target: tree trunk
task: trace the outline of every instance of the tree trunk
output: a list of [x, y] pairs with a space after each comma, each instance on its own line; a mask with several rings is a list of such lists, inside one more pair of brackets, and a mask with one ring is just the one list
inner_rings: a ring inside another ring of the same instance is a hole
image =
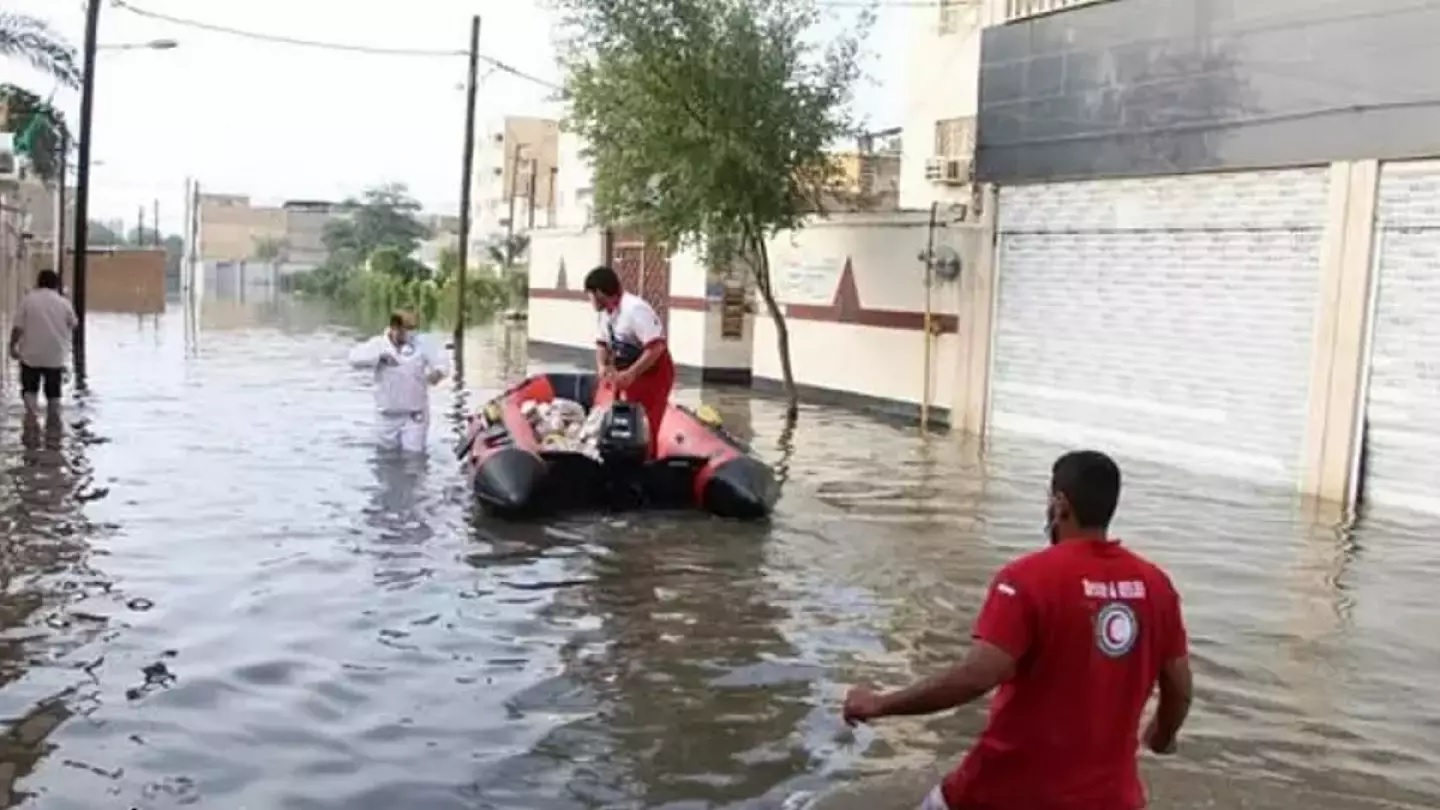
[[787, 398], [786, 421], [788, 426], [792, 426], [798, 415], [799, 394], [794, 378], [790, 352], [788, 327], [785, 316], [773, 294], [768, 250], [762, 237], [752, 232], [748, 235], [754, 260], [751, 264], [757, 284], [775, 327], [777, 336], [777, 347], [780, 357], [784, 389]]

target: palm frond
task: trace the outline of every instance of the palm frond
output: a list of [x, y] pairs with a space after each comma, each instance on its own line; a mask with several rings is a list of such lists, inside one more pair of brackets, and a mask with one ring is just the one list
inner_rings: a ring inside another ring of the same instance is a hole
[[80, 73], [74, 48], [44, 21], [33, 16], [11, 12], [0, 12], [0, 57], [23, 59], [39, 70], [60, 80], [73, 87], [80, 85]]

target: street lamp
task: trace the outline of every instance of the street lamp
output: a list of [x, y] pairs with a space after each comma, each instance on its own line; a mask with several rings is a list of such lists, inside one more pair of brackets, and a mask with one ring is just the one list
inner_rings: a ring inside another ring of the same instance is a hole
[[[72, 302], [78, 319], [73, 341], [73, 362], [76, 387], [82, 390], [86, 387], [86, 313], [89, 187], [96, 55], [100, 46], [97, 41], [99, 18], [102, 0], [87, 0], [83, 56], [75, 211], [75, 243], [72, 279]], [[142, 43], [121, 43], [108, 48], [112, 50], [131, 50], [136, 49], [169, 50], [179, 45], [174, 39], [157, 39]]]
[[95, 46], [97, 50], [113, 51], [126, 50], [171, 50], [179, 46], [179, 42], [173, 39], [157, 39], [145, 42], [104, 44]]

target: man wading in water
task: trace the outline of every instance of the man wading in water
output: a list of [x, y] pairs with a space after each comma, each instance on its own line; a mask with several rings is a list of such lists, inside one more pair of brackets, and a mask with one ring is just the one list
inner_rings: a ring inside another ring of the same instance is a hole
[[1008, 564], [995, 576], [973, 631], [974, 640], [965, 660], [954, 668], [901, 691], [883, 694], [858, 686], [847, 695], [843, 717], [852, 724], [889, 716], [930, 714], [966, 705], [997, 688], [985, 730], [963, 761], [925, 800], [921, 810], [1137, 810], [1146, 804], [1137, 764], [1139, 720], [1157, 681], [1160, 695], [1157, 711], [1144, 733], [1144, 744], [1156, 754], [1171, 754], [1191, 703], [1192, 691], [1186, 632], [1177, 593], [1165, 572], [1106, 535], [1120, 493], [1121, 473], [1110, 457], [1086, 450], [1062, 456], [1054, 465], [1046, 520], [1051, 546]]
[[357, 368], [373, 369], [375, 377], [375, 397], [378, 414], [377, 440], [382, 449], [416, 453], [425, 452], [429, 422], [429, 387], [444, 378], [448, 369], [447, 361], [426, 338], [414, 334], [415, 320], [409, 313], [396, 312], [391, 317], [387, 331], [355, 347], [350, 353], [349, 362]]
[[11, 358], [19, 361], [22, 393], [27, 420], [38, 419], [38, 402], [42, 387], [46, 400], [48, 421], [59, 423], [64, 370], [71, 348], [72, 334], [78, 324], [77, 316], [69, 300], [59, 294], [60, 278], [54, 270], [43, 270], [38, 275], [35, 288], [23, 296], [14, 314], [8, 347]]

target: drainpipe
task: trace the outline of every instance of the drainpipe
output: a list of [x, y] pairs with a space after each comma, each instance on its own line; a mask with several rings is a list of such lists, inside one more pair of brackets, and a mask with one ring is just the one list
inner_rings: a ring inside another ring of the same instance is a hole
[[922, 434], [928, 432], [930, 400], [932, 396], [931, 361], [933, 332], [932, 325], [932, 295], [934, 238], [937, 225], [938, 202], [932, 202], [927, 232], [927, 245], [924, 256], [925, 271], [924, 276], [925, 293], [924, 298], [923, 335], [923, 376], [922, 399], [920, 413], [920, 427]]

